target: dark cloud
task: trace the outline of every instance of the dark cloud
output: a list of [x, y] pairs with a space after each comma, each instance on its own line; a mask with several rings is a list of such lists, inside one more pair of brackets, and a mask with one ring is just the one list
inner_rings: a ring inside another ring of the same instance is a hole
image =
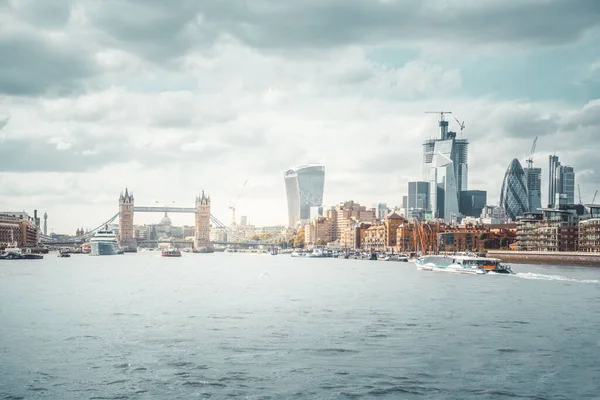
[[191, 48], [211, 42], [223, 34], [229, 34], [249, 45], [261, 48], [324, 48], [359, 43], [442, 41], [459, 41], [463, 43], [519, 43], [531, 45], [559, 45], [575, 41], [591, 28], [600, 26], [600, 2], [593, 0], [564, 1], [560, 0], [507, 2], [497, 1], [468, 6], [441, 7], [427, 6], [422, 2], [403, 0], [386, 2], [369, 0], [309, 0], [297, 1], [259, 0], [242, 2], [237, 0], [204, 1], [188, 0], [178, 1], [176, 7], [167, 2], [152, 0], [135, 0], [129, 1], [113, 0], [104, 2], [89, 15], [94, 24], [126, 48], [152, 58], [161, 58], [183, 54]]
[[69, 20], [73, 4], [73, 1], [69, 0], [39, 1], [37, 0], [8, 0], [8, 11], [20, 19], [26, 21], [37, 27], [53, 29], [63, 27]]
[[42, 35], [23, 32], [7, 32], [0, 35], [0, 94], [19, 96], [52, 95], [57, 96], [81, 91], [85, 80], [97, 72], [96, 68], [86, 53], [69, 44], [62, 45], [52, 41], [44, 39]]

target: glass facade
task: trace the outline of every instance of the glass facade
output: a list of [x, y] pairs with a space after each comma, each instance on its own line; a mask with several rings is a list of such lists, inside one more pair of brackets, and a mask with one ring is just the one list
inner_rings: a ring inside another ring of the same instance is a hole
[[315, 207], [322, 206], [323, 201], [324, 183], [324, 166], [320, 165], [306, 165], [293, 168], [284, 173], [284, 177], [288, 202], [288, 209], [289, 225], [293, 227], [299, 221], [309, 221], [311, 214], [311, 207]]
[[[458, 215], [459, 209], [460, 192], [468, 190], [468, 149], [469, 143], [467, 139], [457, 139], [455, 132], [448, 131], [448, 122], [443, 120], [439, 123], [441, 135], [439, 139], [429, 139], [423, 143], [423, 178], [429, 182], [429, 194], [428, 204], [424, 209], [431, 211], [433, 218], [443, 218], [447, 220], [453, 215]], [[409, 201], [408, 208], [417, 208], [411, 205], [410, 191], [409, 187]], [[442, 196], [452, 196], [447, 198]]]
[[528, 198], [529, 212], [536, 213], [541, 213], [540, 209], [542, 208], [541, 201], [541, 168], [535, 168], [525, 168], [524, 170], [526, 179]]
[[481, 214], [486, 205], [487, 201], [487, 192], [479, 190], [471, 190], [467, 191], [460, 191], [460, 202], [459, 207], [460, 213], [464, 215], [464, 216], [477, 217], [481, 216]]
[[575, 204], [575, 179], [574, 168], [570, 166], [561, 165], [558, 156], [550, 155], [549, 158], [549, 180], [548, 185], [549, 189], [548, 196], [548, 206], [552, 208], [557, 206], [556, 201], [557, 195], [561, 194], [565, 194], [567, 204]]
[[506, 172], [504, 178], [502, 185], [500, 197], [500, 207], [504, 209], [508, 218], [514, 221], [520, 216], [529, 211], [528, 196], [525, 177], [525, 173], [518, 159], [513, 159]]
[[423, 181], [417, 181], [415, 182], [408, 182], [408, 201], [407, 205], [408, 209], [418, 209], [429, 210], [429, 182]]

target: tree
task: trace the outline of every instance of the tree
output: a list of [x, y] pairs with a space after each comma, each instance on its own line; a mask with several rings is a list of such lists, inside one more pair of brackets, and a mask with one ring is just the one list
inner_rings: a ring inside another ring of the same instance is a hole
[[501, 238], [500, 243], [501, 248], [505, 248], [509, 246], [510, 241], [508, 237], [505, 236]]
[[299, 229], [296, 233], [295, 237], [294, 238], [293, 244], [295, 248], [302, 248], [304, 247], [305, 235], [304, 229]]
[[321, 238], [317, 240], [316, 244], [320, 246], [323, 246], [327, 244], [326, 240], [322, 238]]
[[485, 232], [484, 232], [480, 234], [479, 237], [480, 240], [484, 240], [488, 239], [488, 234]]

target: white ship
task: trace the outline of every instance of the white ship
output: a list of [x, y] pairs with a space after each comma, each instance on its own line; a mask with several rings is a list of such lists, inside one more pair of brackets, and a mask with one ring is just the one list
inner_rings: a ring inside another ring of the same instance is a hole
[[100, 230], [92, 237], [90, 241], [91, 251], [90, 255], [114, 255], [118, 254], [118, 250], [117, 239], [115, 233], [111, 230], [106, 229], [104, 230]]
[[432, 255], [420, 257], [414, 262], [418, 269], [422, 270], [468, 274], [485, 274], [489, 273], [506, 274], [515, 274], [509, 266], [501, 264], [501, 260], [494, 258], [490, 258], [466, 255]]

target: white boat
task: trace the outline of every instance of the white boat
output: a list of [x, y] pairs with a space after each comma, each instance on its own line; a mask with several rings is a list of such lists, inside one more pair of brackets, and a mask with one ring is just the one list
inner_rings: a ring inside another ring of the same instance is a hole
[[514, 273], [509, 266], [501, 264], [501, 260], [494, 258], [480, 257], [473, 255], [432, 255], [419, 257], [415, 262], [417, 269], [431, 271], [456, 273], [465, 274], [477, 274], [481, 275], [489, 273], [506, 274], [512, 274]]
[[91, 251], [90, 255], [114, 255], [118, 254], [118, 250], [117, 239], [115, 233], [111, 230], [106, 229], [104, 230], [100, 230], [92, 237], [90, 241]]
[[181, 257], [182, 255], [180, 250], [175, 248], [169, 248], [167, 249], [163, 249], [161, 253], [161, 256], [164, 257]]

